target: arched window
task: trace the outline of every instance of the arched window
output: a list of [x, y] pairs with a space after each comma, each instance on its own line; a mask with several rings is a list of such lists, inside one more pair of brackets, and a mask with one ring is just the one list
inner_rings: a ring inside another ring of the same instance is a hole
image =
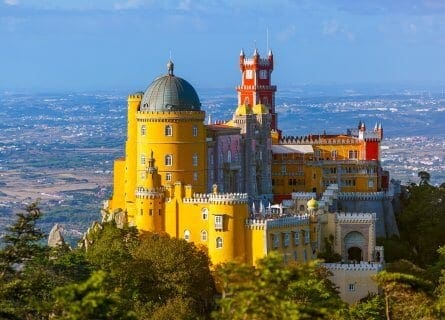
[[198, 128], [195, 124], [194, 126], [193, 124], [192, 131], [194, 137], [198, 136]]
[[206, 242], [208, 238], [208, 235], [206, 230], [202, 230], [201, 233], [201, 241]]
[[198, 157], [197, 153], [194, 153], [192, 158], [192, 162], [193, 166], [196, 166], [194, 167], [198, 166]]
[[208, 218], [208, 210], [207, 208], [203, 208], [201, 211], [202, 215], [202, 219], [205, 220], [209, 219]]
[[184, 233], [184, 238], [186, 241], [190, 241], [191, 235], [189, 230], [185, 230]]
[[228, 150], [227, 155], [227, 162], [230, 163], [231, 163], [232, 159], [232, 155], [230, 150]]
[[216, 240], [216, 248], [222, 248], [223, 244], [223, 240], [222, 237], [217, 237]]
[[166, 176], [166, 181], [171, 181], [172, 180], [172, 176], [170, 172], [167, 172], [165, 178]]
[[166, 125], [165, 128], [165, 136], [172, 136], [172, 126], [170, 125]]
[[165, 156], [165, 165], [168, 166], [172, 166], [172, 155], [169, 154]]
[[146, 134], [146, 127], [147, 126], [143, 125], [141, 127], [141, 136], [145, 136]]
[[198, 172], [194, 171], [196, 172], [193, 172], [193, 179], [195, 182], [198, 181]]

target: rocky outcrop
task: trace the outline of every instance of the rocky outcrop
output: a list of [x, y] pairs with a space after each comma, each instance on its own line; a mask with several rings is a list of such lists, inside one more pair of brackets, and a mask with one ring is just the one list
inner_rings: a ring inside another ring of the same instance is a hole
[[63, 228], [58, 224], [55, 224], [51, 230], [48, 237], [48, 246], [51, 247], [56, 247], [65, 245], [65, 243], [64, 239], [62, 235]]

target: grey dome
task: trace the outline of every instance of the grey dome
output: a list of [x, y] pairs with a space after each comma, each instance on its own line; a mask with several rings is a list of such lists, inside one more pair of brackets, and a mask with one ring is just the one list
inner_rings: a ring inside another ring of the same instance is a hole
[[142, 111], [199, 111], [201, 104], [198, 96], [195, 90], [191, 84], [185, 80], [174, 75], [173, 72], [174, 65], [171, 61], [167, 64], [168, 70], [168, 74], [156, 78], [149, 86], [145, 92], [142, 99], [140, 109]]

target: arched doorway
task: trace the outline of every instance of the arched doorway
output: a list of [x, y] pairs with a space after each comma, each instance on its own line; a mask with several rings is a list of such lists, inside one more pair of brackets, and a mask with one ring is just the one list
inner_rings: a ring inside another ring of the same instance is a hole
[[351, 261], [361, 261], [363, 260], [362, 255], [362, 249], [361, 249], [358, 247], [350, 247], [348, 250], [348, 260]]
[[344, 249], [344, 253], [343, 258], [349, 261], [353, 261], [358, 262], [363, 261], [365, 256], [366, 256], [366, 252], [364, 252], [366, 241], [366, 239], [363, 234], [357, 231], [353, 231], [346, 234], [343, 241]]

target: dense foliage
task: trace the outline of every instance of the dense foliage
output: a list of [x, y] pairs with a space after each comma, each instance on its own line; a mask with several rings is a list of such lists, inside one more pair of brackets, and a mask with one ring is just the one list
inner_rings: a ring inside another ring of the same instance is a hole
[[[376, 278], [382, 289], [382, 296], [371, 296], [350, 307], [341, 301], [334, 286], [328, 279], [329, 273], [317, 263], [284, 265], [281, 256], [272, 253], [259, 261], [256, 267], [234, 262], [212, 267], [205, 250], [183, 240], [157, 234], [141, 233], [130, 227], [119, 228], [112, 222], [95, 225], [90, 234], [87, 249], [72, 249], [64, 245], [51, 249], [43, 243], [45, 236], [36, 225], [42, 214], [37, 205], [32, 203], [25, 211], [18, 214], [15, 222], [8, 228], [0, 246], [0, 319], [211, 319], [347, 319], [440, 319], [445, 317], [445, 246], [433, 254], [427, 254], [431, 258], [427, 271], [408, 261], [394, 263]], [[326, 256], [335, 259], [334, 253], [327, 249]], [[435, 189], [426, 194], [436, 197]], [[418, 187], [433, 188], [426, 184]], [[440, 216], [440, 212], [435, 212], [433, 216]]]

